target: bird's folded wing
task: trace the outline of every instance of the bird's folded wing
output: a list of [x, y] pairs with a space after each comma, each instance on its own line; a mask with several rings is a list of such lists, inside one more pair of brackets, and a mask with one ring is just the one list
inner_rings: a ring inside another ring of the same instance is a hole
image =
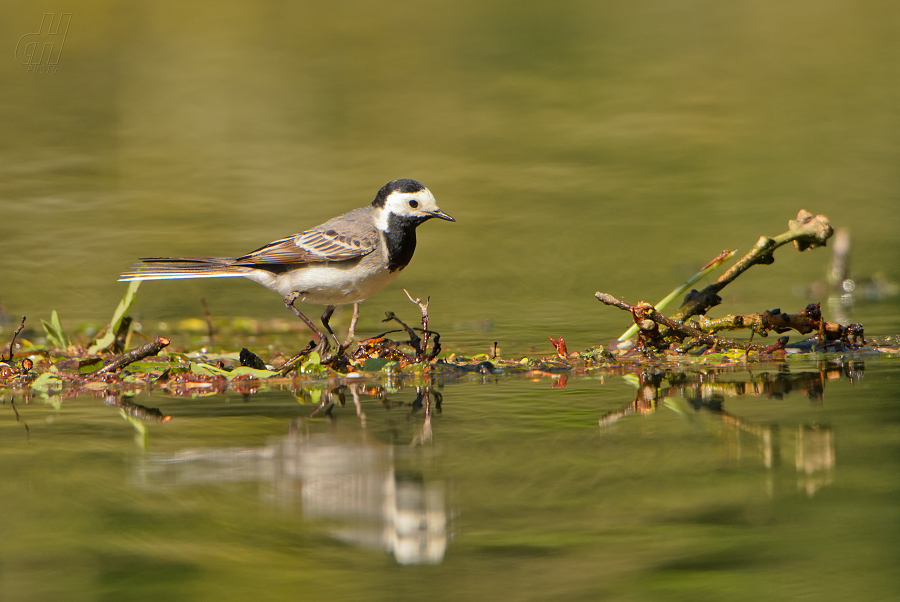
[[368, 254], [375, 250], [377, 240], [374, 232], [359, 236], [340, 234], [332, 229], [327, 230], [311, 230], [273, 242], [244, 256], [237, 258], [232, 265], [244, 265], [248, 266], [272, 264], [315, 263], [333, 261], [342, 261], [357, 258]]

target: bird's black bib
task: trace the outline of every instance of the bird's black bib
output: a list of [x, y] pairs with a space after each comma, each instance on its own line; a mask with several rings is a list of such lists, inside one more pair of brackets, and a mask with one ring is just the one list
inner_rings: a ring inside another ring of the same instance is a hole
[[388, 254], [389, 263], [388, 267], [391, 272], [404, 269], [411, 260], [416, 247], [416, 227], [426, 220], [418, 218], [402, 217], [391, 213], [388, 217], [388, 229], [384, 233], [384, 238]]

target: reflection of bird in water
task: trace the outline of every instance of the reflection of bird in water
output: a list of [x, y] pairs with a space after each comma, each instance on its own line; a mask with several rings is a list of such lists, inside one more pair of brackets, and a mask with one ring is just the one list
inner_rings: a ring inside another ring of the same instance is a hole
[[348, 442], [331, 435], [286, 436], [266, 446], [255, 448], [191, 449], [171, 454], [148, 454], [138, 467], [138, 479], [142, 486], [153, 488], [202, 484], [260, 481], [269, 485], [263, 493], [265, 498], [287, 510], [294, 509], [299, 504], [305, 519], [338, 524], [331, 534], [344, 542], [364, 547], [387, 550], [400, 564], [432, 564], [441, 562], [447, 545], [447, 516], [443, 483], [425, 480], [419, 473], [397, 473], [394, 466], [393, 447], [377, 444]]
[[[437, 563], [441, 561], [447, 544], [447, 522], [442, 483], [426, 483], [420, 474], [396, 474], [393, 464], [393, 448], [386, 446], [349, 446], [325, 435], [285, 441], [290, 447], [291, 469], [294, 484], [299, 484], [303, 513], [306, 518], [345, 521], [335, 534], [341, 540], [367, 547], [382, 547], [391, 552], [400, 564]], [[297, 493], [293, 491], [286, 494], [284, 501], [292, 500]]]
[[809, 497], [813, 496], [819, 488], [832, 482], [835, 463], [834, 435], [831, 427], [815, 425], [799, 425], [796, 435], [795, 464], [798, 474], [798, 488], [803, 488]]

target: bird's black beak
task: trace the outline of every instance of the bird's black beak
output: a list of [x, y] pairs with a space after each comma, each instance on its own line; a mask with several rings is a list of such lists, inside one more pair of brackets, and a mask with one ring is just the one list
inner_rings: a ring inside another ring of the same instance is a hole
[[457, 221], [453, 217], [445, 213], [439, 209], [434, 210], [430, 216], [434, 217], [453, 222]]

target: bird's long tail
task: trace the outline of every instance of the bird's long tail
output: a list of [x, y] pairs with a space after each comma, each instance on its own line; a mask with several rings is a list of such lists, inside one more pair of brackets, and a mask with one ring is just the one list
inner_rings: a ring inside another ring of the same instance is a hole
[[204, 278], [231, 277], [243, 276], [253, 269], [245, 266], [237, 266], [233, 265], [234, 260], [230, 258], [200, 257], [155, 257], [143, 259], [130, 270], [122, 274], [118, 281], [149, 280], [158, 280]]

